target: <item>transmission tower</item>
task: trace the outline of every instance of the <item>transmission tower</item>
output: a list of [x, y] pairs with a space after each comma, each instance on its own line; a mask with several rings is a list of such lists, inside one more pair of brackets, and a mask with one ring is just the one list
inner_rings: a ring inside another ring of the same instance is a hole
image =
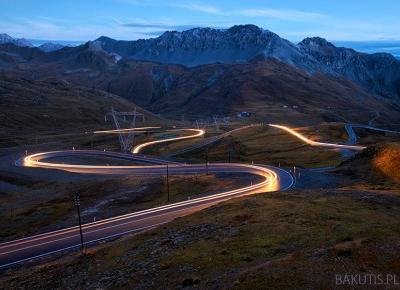
[[107, 116], [110, 114], [117, 130], [122, 130], [118, 134], [118, 136], [122, 152], [129, 152], [133, 145], [135, 135], [135, 131], [129, 131], [128, 133], [124, 133], [120, 124], [121, 118], [125, 123], [132, 116], [132, 121], [130, 122], [129, 129], [135, 128], [136, 124], [137, 117], [141, 117], [144, 124], [145, 118], [144, 114], [137, 112], [136, 106], [133, 112], [118, 112], [111, 108], [111, 112], [105, 115], [105, 119], [107, 122]]

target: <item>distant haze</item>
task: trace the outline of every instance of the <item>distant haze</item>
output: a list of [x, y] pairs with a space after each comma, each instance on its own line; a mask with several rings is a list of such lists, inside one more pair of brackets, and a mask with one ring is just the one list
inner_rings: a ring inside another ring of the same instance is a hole
[[333, 41], [333, 42], [336, 46], [340, 46], [352, 48], [358, 51], [368, 53], [373, 53], [382, 52], [389, 53], [396, 57], [396, 58], [400, 59], [400, 41], [364, 41], [360, 42], [350, 41]]
[[[396, 58], [400, 59], [400, 40], [396, 41], [397, 40], [390, 41], [386, 40], [376, 41], [343, 41], [338, 40], [334, 41], [330, 41], [337, 46], [344, 47], [352, 48], [358, 51], [368, 53], [375, 53], [382, 52], [389, 53], [396, 57]], [[66, 46], [76, 46], [85, 43], [85, 41], [51, 40], [31, 39], [27, 39], [35, 46], [39, 46], [43, 44], [48, 42], [60, 44]]]
[[51, 43], [60, 44], [66, 46], [76, 46], [80, 45], [84, 43], [84, 41], [77, 41], [59, 40], [47, 40], [31, 39], [27, 39], [35, 46], [39, 46], [46, 43]]

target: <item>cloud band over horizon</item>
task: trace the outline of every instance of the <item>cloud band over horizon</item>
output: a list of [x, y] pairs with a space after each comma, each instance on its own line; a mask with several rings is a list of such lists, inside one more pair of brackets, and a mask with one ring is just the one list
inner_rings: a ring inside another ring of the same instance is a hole
[[[269, 1], [267, 6], [264, 1], [250, 0], [240, 3], [224, 0], [216, 2], [143, 0], [128, 0], [102, 1], [100, 6], [98, 1], [81, 1], [75, 0], [54, 2], [49, 0], [43, 0], [39, 2], [31, 0], [22, 0], [16, 3], [0, 0], [3, 8], [0, 12], [0, 32], [7, 33], [14, 37], [22, 37], [34, 39], [76, 40], [83, 41], [91, 40], [103, 35], [118, 39], [131, 40], [157, 36], [167, 30], [175, 30], [180, 31], [198, 27], [227, 28], [236, 24], [253, 24], [272, 31], [290, 40], [295, 41], [311, 36], [319, 36], [332, 40], [400, 40], [400, 32], [397, 28], [400, 22], [396, 14], [396, 8], [400, 8], [400, 4], [395, 1], [380, 1], [379, 5], [373, 1], [354, 2], [339, 0], [330, 2], [324, 1], [319, 1], [318, 5], [312, 1]], [[382, 14], [386, 17], [377, 17]]]

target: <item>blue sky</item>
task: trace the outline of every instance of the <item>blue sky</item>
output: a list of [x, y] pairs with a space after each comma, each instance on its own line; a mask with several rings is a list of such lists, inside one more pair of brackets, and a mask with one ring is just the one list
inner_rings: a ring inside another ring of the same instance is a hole
[[242, 1], [176, 0], [165, 1], [159, 0], [86, 0], [0, 0], [0, 32], [7, 33], [14, 37], [24, 37], [32, 39], [71, 40], [87, 41], [105, 35], [118, 39], [128, 40], [153, 37], [166, 30], [180, 30], [198, 26], [206, 26], [225, 28], [237, 24], [254, 24], [277, 33], [281, 36], [296, 41], [308, 36], [319, 36], [332, 40], [400, 40], [400, 0], [363, 1], [355, 0], [288, 0], [267, 0], [263, 1], [251, 0]]

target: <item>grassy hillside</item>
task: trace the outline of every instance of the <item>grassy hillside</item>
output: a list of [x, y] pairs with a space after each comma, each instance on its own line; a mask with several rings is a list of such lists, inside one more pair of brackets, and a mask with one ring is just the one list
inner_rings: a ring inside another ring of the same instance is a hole
[[[104, 114], [110, 111], [112, 106], [117, 110], [129, 111], [134, 109], [134, 104], [120, 97], [98, 90], [74, 86], [67, 82], [53, 79], [35, 81], [8, 75], [0, 74], [0, 121], [2, 125], [0, 131], [0, 147], [6, 147], [20, 144], [33, 143], [41, 143], [49, 140], [54, 142], [54, 135], [66, 134], [65, 138], [72, 138], [67, 134], [82, 134], [86, 131], [91, 131], [96, 128], [102, 128], [113, 125], [110, 123], [106, 124], [104, 120]], [[160, 122], [160, 118], [138, 107], [138, 112], [143, 112], [146, 116], [147, 124]]]
[[352, 158], [344, 162], [338, 167], [336, 171], [360, 178], [372, 184], [387, 184], [388, 182], [392, 182], [400, 184], [400, 142], [394, 143], [383, 143], [372, 146], [363, 151]]
[[329, 190], [325, 191], [295, 191], [284, 193], [264, 194], [230, 201], [177, 220], [161, 228], [91, 249], [83, 256], [72, 254], [65, 258], [35, 266], [26, 266], [18, 270], [11, 270], [2, 274], [0, 281], [1, 288], [63, 288], [67, 287], [83, 289], [107, 288], [164, 289], [178, 289], [190, 286], [202, 289], [218, 288], [239, 289], [330, 289], [335, 288], [335, 275], [346, 273], [398, 273], [400, 269], [399, 259], [400, 233], [400, 200], [398, 195], [387, 195], [383, 192], [365, 192], [353, 190]]
[[[167, 188], [165, 177], [129, 176], [84, 176], [75, 174], [42, 170], [42, 176], [47, 177], [51, 176], [48, 180], [39, 176], [38, 169], [35, 176], [28, 175], [29, 171], [24, 174], [5, 171], [0, 169], [0, 229], [0, 242], [38, 233], [74, 225], [76, 221], [73, 199], [76, 192], [80, 193], [82, 206], [82, 219], [83, 223], [92, 222], [94, 218], [103, 219], [167, 204]], [[179, 176], [173, 175], [169, 177], [170, 185], [170, 202], [178, 202], [201, 194], [237, 188], [250, 183], [253, 176], [248, 176], [244, 174], [218, 174], [214, 175], [196, 174], [198, 175]]]
[[[330, 166], [338, 164], [344, 160], [341, 156], [340, 152], [309, 146], [297, 138], [281, 130], [266, 126], [255, 127], [236, 132], [217, 143], [193, 152], [186, 153], [177, 157], [195, 161], [204, 162], [207, 152], [209, 161], [228, 161], [230, 155], [231, 162], [241, 162], [278, 165], [285, 166], [293, 166], [312, 167]], [[300, 132], [314, 139], [328, 139], [328, 134], [332, 135], [334, 139], [340, 142], [344, 142], [342, 130], [337, 126], [331, 126], [326, 124], [322, 126], [295, 128]], [[175, 151], [180, 144], [176, 143], [162, 148], [161, 153], [167, 153], [166, 150]]]

